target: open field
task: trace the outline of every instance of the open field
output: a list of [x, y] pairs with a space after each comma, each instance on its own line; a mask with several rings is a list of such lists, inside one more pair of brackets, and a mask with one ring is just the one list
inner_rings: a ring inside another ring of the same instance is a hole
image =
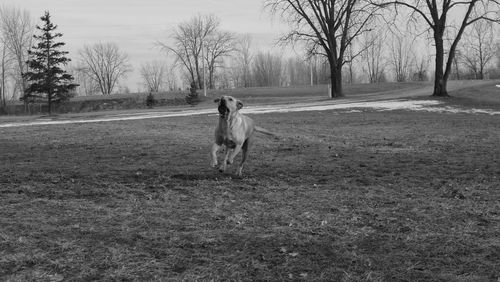
[[280, 135], [280, 140], [259, 135], [241, 179], [208, 168], [208, 154], [216, 117], [207, 115], [117, 122], [0, 128], [0, 280], [22, 281], [201, 280], [410, 281], [499, 281], [500, 270], [500, 116], [496, 115], [400, 111], [382, 112], [362, 108], [357, 113], [334, 110], [315, 112], [261, 114], [252, 116], [258, 124]]
[[[0, 116], [0, 128], [7, 123], [43, 123], [47, 121], [55, 121], [71, 120], [76, 121], [80, 119], [87, 120], [93, 119], [112, 120], [135, 116], [135, 119], [139, 119], [143, 116], [149, 118], [153, 116], [168, 116], [173, 113], [198, 111], [199, 112], [215, 112], [213, 99], [222, 95], [230, 95], [244, 101], [245, 111], [249, 108], [259, 108], [263, 106], [280, 107], [295, 107], [305, 105], [343, 104], [367, 101], [380, 101], [393, 99], [409, 99], [414, 100], [419, 97], [424, 100], [428, 100], [433, 86], [428, 83], [403, 83], [358, 84], [345, 86], [346, 98], [331, 100], [325, 95], [326, 86], [283, 88], [255, 88], [224, 90], [215, 90], [208, 93], [207, 97], [202, 97], [202, 101], [194, 107], [186, 105], [175, 105], [155, 107], [154, 109], [134, 109], [108, 110], [89, 112], [76, 112], [49, 116], [41, 115], [24, 115], [18, 116], [12, 115]], [[449, 87], [454, 99], [444, 99], [443, 103], [458, 106], [485, 108], [490, 110], [495, 109], [500, 109], [500, 90], [496, 86], [500, 81], [486, 81], [474, 80], [472, 81], [450, 81]], [[97, 97], [79, 97], [81, 102], [85, 102], [85, 98], [98, 104], [105, 102], [107, 98], [100, 96], [103, 100], [96, 100]], [[134, 94], [126, 95], [110, 95], [118, 99], [132, 98]], [[168, 93], [159, 93], [160, 97]]]

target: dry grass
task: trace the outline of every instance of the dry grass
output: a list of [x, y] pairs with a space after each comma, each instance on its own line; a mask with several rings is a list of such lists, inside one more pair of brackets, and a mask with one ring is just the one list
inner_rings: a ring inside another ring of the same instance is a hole
[[109, 123], [0, 129], [0, 280], [14, 281], [205, 280], [412, 281], [496, 281], [500, 276], [500, 149], [500, 124], [498, 116], [403, 112], [364, 112], [343, 114], [333, 111], [295, 114], [270, 114], [253, 116], [257, 123], [281, 135], [281, 140], [258, 137], [242, 179], [217, 172], [208, 167], [208, 152], [215, 120], [204, 116]]

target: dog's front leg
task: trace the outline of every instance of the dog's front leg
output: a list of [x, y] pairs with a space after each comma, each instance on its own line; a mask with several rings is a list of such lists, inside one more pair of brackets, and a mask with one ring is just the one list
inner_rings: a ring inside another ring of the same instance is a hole
[[219, 150], [221, 146], [216, 143], [215, 142], [212, 146], [211, 153], [211, 165], [212, 167], [216, 167], [218, 163], [217, 158], [217, 153]]
[[230, 153], [230, 149], [226, 146], [225, 151], [225, 156], [223, 161], [219, 169], [220, 172], [225, 172], [225, 171], [227, 167], [229, 157]]

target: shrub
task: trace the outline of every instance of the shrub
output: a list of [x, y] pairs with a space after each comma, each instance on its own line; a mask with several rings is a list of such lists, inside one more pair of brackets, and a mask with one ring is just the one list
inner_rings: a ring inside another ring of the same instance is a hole
[[199, 103], [200, 101], [200, 99], [199, 99], [196, 87], [196, 83], [192, 81], [191, 85], [190, 92], [186, 97], [186, 102], [191, 105], [193, 106]]
[[149, 108], [153, 108], [153, 107], [157, 102], [152, 92], [149, 92], [149, 93], [146, 99], [146, 106]]

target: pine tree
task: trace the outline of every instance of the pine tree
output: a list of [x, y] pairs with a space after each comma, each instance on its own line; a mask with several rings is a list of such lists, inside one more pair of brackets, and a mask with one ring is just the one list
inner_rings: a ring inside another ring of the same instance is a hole
[[33, 35], [36, 43], [29, 52], [29, 58], [27, 62], [29, 69], [24, 75], [25, 75], [29, 83], [24, 99], [31, 101], [37, 98], [47, 99], [49, 115], [51, 113], [52, 104], [64, 101], [70, 98], [70, 91], [76, 88], [79, 85], [71, 83], [74, 78], [63, 69], [62, 70], [61, 65], [65, 65], [71, 60], [65, 56], [68, 52], [58, 50], [66, 44], [62, 42], [54, 42], [58, 38], [63, 34], [54, 32], [57, 26], [52, 23], [50, 14], [47, 10], [41, 19], [44, 24], [43, 27], [35, 26], [41, 33], [40, 35]]

